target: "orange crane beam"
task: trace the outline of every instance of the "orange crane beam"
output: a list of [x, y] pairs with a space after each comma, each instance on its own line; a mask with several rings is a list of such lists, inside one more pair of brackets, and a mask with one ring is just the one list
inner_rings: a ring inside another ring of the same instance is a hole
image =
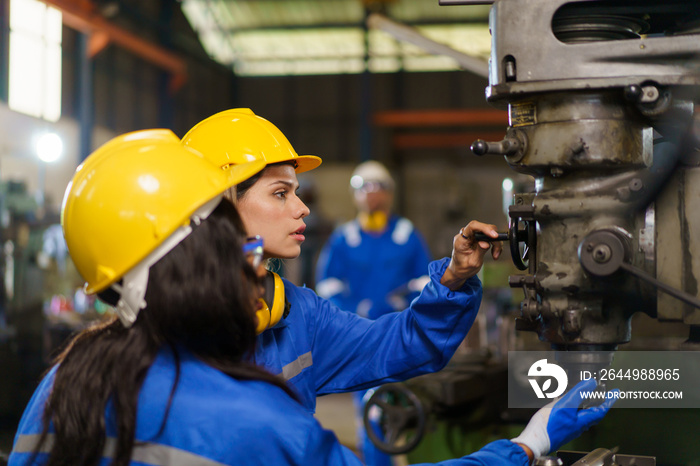
[[169, 90], [175, 93], [187, 80], [186, 65], [184, 59], [172, 52], [125, 29], [110, 22], [95, 11], [95, 7], [90, 0], [41, 0], [47, 4], [62, 11], [63, 21], [67, 26], [89, 35], [88, 54], [92, 58], [111, 43], [121, 47], [152, 64], [165, 70], [171, 74]]
[[375, 112], [373, 120], [374, 125], [382, 127], [415, 127], [438, 126], [508, 126], [508, 111], [493, 109], [458, 109], [454, 110], [434, 109], [432, 110], [395, 110]]

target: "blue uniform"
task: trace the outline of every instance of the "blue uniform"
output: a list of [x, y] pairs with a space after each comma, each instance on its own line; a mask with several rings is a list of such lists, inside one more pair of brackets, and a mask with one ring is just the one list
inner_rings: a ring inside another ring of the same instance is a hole
[[[285, 294], [291, 305], [290, 316], [259, 336], [254, 361], [284, 378], [299, 394], [302, 404], [296, 403], [278, 388], [262, 382], [236, 381], [187, 355], [183, 355], [181, 379], [164, 432], [156, 438], [174, 378], [174, 361], [167, 351], [161, 352], [147, 376], [140, 394], [137, 439], [146, 443], [134, 450], [132, 465], [189, 464], [208, 465], [360, 465], [360, 461], [351, 451], [341, 446], [334, 434], [323, 429], [313, 417], [316, 395], [358, 390], [439, 370], [447, 363], [473, 323], [481, 300], [481, 286], [477, 277], [470, 278], [459, 291], [452, 291], [439, 283], [449, 260], [444, 258], [429, 265], [430, 281], [421, 294], [405, 312], [388, 314], [374, 321], [342, 311], [309, 289], [297, 287], [285, 280]], [[22, 418], [9, 465], [25, 465], [41, 428], [41, 412], [53, 381], [53, 370], [36, 391]], [[467, 457], [440, 463], [451, 466], [474, 465], [526, 465], [528, 461], [523, 449], [509, 441], [500, 440]], [[108, 437], [113, 438], [115, 431], [112, 414], [107, 414]], [[39, 464], [47, 458], [42, 455]]]
[[[180, 379], [163, 432], [158, 435], [166, 410], [168, 399], [175, 377], [175, 361], [169, 350], [163, 349], [149, 370], [139, 395], [136, 435], [137, 443], [132, 454], [131, 465], [147, 466], [164, 465], [232, 466], [269, 465], [283, 466], [360, 465], [359, 459], [348, 449], [340, 445], [333, 433], [323, 429], [310, 413], [277, 387], [264, 382], [235, 380], [208, 366], [186, 352], [182, 353]], [[27, 466], [34, 445], [42, 428], [41, 418], [44, 404], [53, 384], [55, 367], [44, 379], [32, 398], [21, 420], [9, 462], [10, 466]], [[500, 440], [465, 458], [438, 463], [451, 466], [494, 465], [527, 465], [527, 458], [522, 448], [509, 441]], [[111, 460], [109, 452], [115, 441], [114, 412], [106, 412], [107, 444], [101, 465], [107, 466]], [[42, 452], [35, 464], [45, 464], [48, 456]]]
[[[335, 230], [321, 252], [317, 266], [316, 289], [319, 295], [327, 298], [340, 308], [374, 320], [389, 313], [403, 310], [418, 294], [414, 289], [420, 289], [425, 282], [430, 253], [424, 240], [408, 219], [392, 215], [382, 233], [364, 231], [356, 218]], [[361, 421], [368, 393], [363, 390], [353, 393], [358, 420], [358, 445], [368, 466], [390, 466], [392, 462], [390, 456], [376, 449], [367, 436]], [[408, 286], [417, 281], [419, 286]]]
[[449, 262], [448, 257], [431, 263], [428, 268], [430, 280], [417, 299], [403, 312], [387, 314], [374, 321], [343, 311], [310, 289], [296, 286], [284, 279], [285, 293], [291, 307], [289, 315], [275, 326], [259, 335], [255, 358], [256, 363], [281, 376], [296, 389], [309, 413], [315, 411], [316, 395], [362, 390], [386, 383], [405, 380], [415, 376], [440, 370], [446, 365], [474, 322], [481, 301], [482, 289], [478, 277], [471, 277], [459, 291], [451, 291], [439, 282]]
[[330, 299], [335, 305], [344, 310], [354, 312], [363, 317], [375, 319], [387, 313], [403, 310], [418, 293], [409, 289], [408, 285], [412, 280], [424, 278], [430, 258], [430, 253], [423, 238], [408, 219], [394, 215], [390, 218], [384, 231], [380, 233], [369, 233], [361, 229], [359, 222], [354, 219], [335, 230], [320, 254], [317, 268], [316, 289], [320, 296]]

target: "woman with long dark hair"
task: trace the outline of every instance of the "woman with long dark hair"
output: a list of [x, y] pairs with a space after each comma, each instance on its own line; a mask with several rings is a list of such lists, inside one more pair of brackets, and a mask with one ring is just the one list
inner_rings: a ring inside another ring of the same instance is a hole
[[[10, 464], [24, 464], [33, 460], [51, 465], [92, 465], [107, 457], [120, 466], [140, 457], [146, 464], [200, 464], [199, 455], [220, 461], [202, 438], [196, 422], [217, 423], [215, 414], [238, 403], [237, 391], [273, 390], [284, 393], [293, 409], [298, 404], [282, 380], [247, 361], [255, 346], [256, 310], [260, 296], [258, 272], [247, 260], [245, 230], [234, 206], [222, 197], [222, 192], [264, 166], [256, 161], [229, 175], [180, 145], [177, 137], [167, 130], [150, 130], [123, 135], [100, 148], [80, 166], [66, 192], [62, 209], [62, 225], [71, 256], [87, 283], [87, 290], [114, 304], [119, 316], [78, 333], [63, 351], [33, 397], [20, 424]], [[263, 248], [259, 238], [250, 253], [260, 256]], [[243, 421], [252, 404], [248, 399], [246, 409], [236, 413]], [[182, 187], [182, 180], [194, 175], [195, 180]], [[239, 387], [230, 380], [249, 381]], [[193, 429], [182, 429], [183, 422]]]

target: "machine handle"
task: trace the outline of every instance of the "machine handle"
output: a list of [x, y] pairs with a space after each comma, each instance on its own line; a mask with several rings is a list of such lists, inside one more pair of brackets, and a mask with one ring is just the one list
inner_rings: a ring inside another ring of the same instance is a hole
[[[523, 270], [527, 269], [531, 250], [533, 252], [532, 256], [534, 257], [534, 243], [535, 241], [534, 230], [531, 232], [529, 228], [522, 230], [518, 229], [518, 221], [513, 221], [511, 227], [508, 232], [498, 232], [498, 236], [495, 238], [480, 232], [474, 232], [474, 239], [477, 241], [491, 242], [502, 241], [509, 241], [510, 245], [512, 259], [514, 264], [519, 270]], [[519, 247], [520, 242], [525, 242], [525, 252], [521, 255]]]
[[363, 421], [369, 440], [382, 452], [393, 455], [407, 453], [416, 447], [422, 438], [426, 430], [426, 412], [423, 404], [415, 393], [402, 384], [397, 383], [380, 386], [370, 397], [364, 408]]
[[509, 236], [508, 232], [499, 232], [497, 238], [492, 237], [481, 232], [474, 232], [474, 239], [477, 241], [491, 242], [502, 241], [509, 241]]
[[700, 300], [693, 296], [681, 290], [676, 289], [662, 282], [647, 274], [642, 270], [627, 263], [623, 262], [620, 266], [620, 268], [630, 273], [640, 279], [654, 286], [673, 297], [699, 309], [700, 309]]
[[479, 139], [473, 142], [470, 148], [475, 155], [482, 156], [487, 154], [504, 155], [511, 155], [521, 150], [522, 146], [521, 142], [517, 138], [511, 137], [498, 142], [489, 142]]

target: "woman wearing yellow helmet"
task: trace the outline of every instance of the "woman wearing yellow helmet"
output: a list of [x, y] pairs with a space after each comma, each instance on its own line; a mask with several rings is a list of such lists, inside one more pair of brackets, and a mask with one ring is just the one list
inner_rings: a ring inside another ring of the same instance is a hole
[[[66, 191], [61, 212], [62, 225], [69, 251], [90, 292], [115, 305], [116, 316], [79, 333], [61, 354], [31, 400], [19, 427], [9, 464], [48, 464], [93, 465], [112, 457], [114, 464], [129, 464], [132, 460], [147, 464], [215, 464], [223, 456], [246, 451], [245, 445], [223, 449], [198, 447], [203, 436], [250, 428], [244, 416], [257, 416], [250, 406], [267, 406], [267, 400], [260, 400], [259, 392], [288, 393], [281, 397], [281, 404], [302, 411], [285, 382], [247, 360], [255, 344], [256, 308], [263, 291], [260, 284], [262, 245], [261, 238], [246, 239], [244, 226], [233, 204], [222, 197], [224, 191], [265, 165], [254, 161], [226, 173], [213, 166], [195, 152], [182, 146], [178, 138], [169, 130], [148, 130], [117, 137], [94, 152], [77, 170]], [[206, 430], [197, 424], [197, 415], [211, 414]], [[190, 175], [197, 175], [197, 181], [184, 188], [181, 183]], [[246, 404], [244, 411], [235, 403]]]
[[[305, 407], [314, 413], [317, 395], [358, 390], [439, 370], [447, 363], [473, 323], [481, 300], [481, 284], [476, 275], [490, 246], [495, 259], [501, 254], [501, 245], [475, 242], [472, 234], [477, 231], [496, 237], [495, 226], [472, 221], [454, 237], [452, 257], [430, 263], [429, 272], [430, 281], [419, 298], [404, 312], [396, 313], [371, 321], [341, 310], [312, 291], [283, 280], [285, 297], [289, 305], [288, 315], [260, 334], [254, 360], [273, 373], [282, 376], [297, 390]], [[304, 239], [305, 218], [310, 210], [296, 195], [298, 185], [297, 174], [317, 167], [322, 162], [318, 157], [307, 155], [299, 156], [279, 129], [248, 109], [231, 109], [209, 117], [192, 128], [182, 139], [183, 145], [193, 148], [225, 171], [251, 160], [263, 160], [267, 167], [236, 186], [237, 206], [249, 234], [259, 235], [265, 240], [265, 257], [293, 258], [298, 256]]]

